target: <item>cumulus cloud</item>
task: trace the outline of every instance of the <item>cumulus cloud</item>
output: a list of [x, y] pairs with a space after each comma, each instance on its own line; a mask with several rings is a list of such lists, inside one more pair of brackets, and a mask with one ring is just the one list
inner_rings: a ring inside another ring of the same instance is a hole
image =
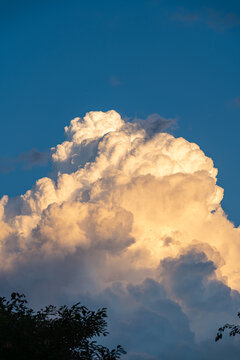
[[[213, 341], [217, 329], [223, 322], [233, 318], [240, 304], [239, 260], [240, 232], [227, 218], [221, 207], [224, 190], [217, 185], [217, 173], [212, 160], [195, 144], [162, 131], [174, 122], [153, 114], [148, 119], [125, 122], [119, 114], [112, 110], [107, 112], [90, 112], [83, 118], [75, 118], [65, 129], [67, 140], [51, 149], [53, 168], [52, 175], [38, 180], [34, 186], [24, 194], [12, 199], [5, 196], [0, 201], [0, 283], [3, 291], [22, 290], [37, 304], [66, 301], [72, 302], [80, 299], [88, 306], [107, 306], [109, 310], [111, 342], [121, 342], [128, 351], [127, 359], [144, 359], [205, 358], [207, 348], [212, 358], [223, 359], [228, 343], [220, 353]], [[235, 344], [230, 350], [234, 357], [239, 350], [239, 346]]]

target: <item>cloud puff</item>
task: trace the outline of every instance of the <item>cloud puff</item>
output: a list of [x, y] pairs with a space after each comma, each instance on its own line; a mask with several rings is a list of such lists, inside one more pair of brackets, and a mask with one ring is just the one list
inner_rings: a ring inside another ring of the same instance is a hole
[[[217, 185], [217, 172], [211, 159], [195, 144], [163, 132], [173, 121], [155, 115], [143, 120], [125, 122], [114, 110], [106, 112], [90, 112], [83, 118], [75, 118], [65, 129], [67, 140], [52, 149], [53, 175], [38, 180], [34, 186], [24, 194], [11, 200], [4, 196], [0, 203], [0, 281], [3, 291], [22, 290], [36, 303], [82, 300], [93, 306], [107, 306], [110, 312], [112, 341], [122, 342], [128, 351], [127, 359], [172, 359], [181, 354], [181, 358], [204, 358], [205, 354], [201, 344], [214, 356], [223, 359], [224, 350], [219, 353], [212, 343], [216, 328], [235, 314], [240, 303], [239, 260], [240, 229], [234, 227], [221, 208], [223, 189]], [[235, 343], [231, 351], [233, 355], [240, 350]]]

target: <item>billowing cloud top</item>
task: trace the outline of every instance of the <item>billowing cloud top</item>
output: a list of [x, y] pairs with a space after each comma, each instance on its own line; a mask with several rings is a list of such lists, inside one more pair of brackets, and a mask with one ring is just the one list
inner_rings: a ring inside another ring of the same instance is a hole
[[[83, 118], [74, 118], [65, 130], [68, 139], [52, 149], [53, 175], [38, 180], [32, 189], [15, 199], [2, 198], [0, 206], [1, 278], [4, 289], [18, 286], [38, 298], [40, 292], [46, 301], [57, 296], [73, 298], [85, 297], [91, 303], [96, 292], [104, 305], [108, 304], [113, 318], [113, 337], [122, 334], [122, 344], [126, 343], [129, 359], [173, 359], [175, 355], [169, 352], [169, 345], [174, 340], [185, 359], [187, 354], [199, 353], [198, 341], [206, 341], [223, 321], [236, 312], [240, 302], [238, 291], [240, 287], [239, 270], [240, 230], [228, 220], [221, 207], [223, 191], [216, 183], [217, 172], [211, 159], [205, 155], [199, 146], [182, 138], [177, 138], [167, 133], [152, 131], [164, 129], [169, 121], [159, 117], [151, 117], [145, 121], [124, 122], [118, 113], [112, 110], [107, 112], [90, 112]], [[142, 327], [142, 334], [131, 340], [131, 333]], [[159, 345], [158, 334], [165, 334], [163, 342]], [[205, 348], [215, 352], [208, 341]], [[148, 333], [142, 322], [149, 325]], [[147, 340], [141, 342], [141, 336]]]

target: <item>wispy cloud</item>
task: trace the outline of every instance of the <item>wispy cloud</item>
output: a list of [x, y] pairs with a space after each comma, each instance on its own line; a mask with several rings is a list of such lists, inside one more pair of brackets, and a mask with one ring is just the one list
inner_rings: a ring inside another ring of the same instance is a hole
[[39, 151], [35, 148], [31, 149], [31, 150], [21, 153], [16, 157], [1, 157], [0, 160], [0, 172], [3, 173], [8, 173], [15, 170], [17, 166], [24, 170], [29, 169], [30, 169], [34, 166], [42, 166], [46, 165], [49, 160], [49, 156], [50, 156], [49, 152], [41, 152]]
[[172, 15], [172, 20], [184, 23], [188, 25], [202, 24], [217, 31], [223, 31], [240, 25], [240, 16], [233, 12], [229, 12], [225, 13], [218, 11], [215, 9], [206, 9], [195, 12], [192, 12], [186, 9], [181, 9]]
[[174, 13], [174, 15], [172, 17], [173, 20], [178, 21], [185, 23], [192, 24], [198, 21], [199, 21], [199, 14], [195, 13], [183, 12], [177, 12], [179, 13]]
[[173, 118], [169, 118], [167, 119], [156, 113], [152, 114], [150, 114], [145, 120], [136, 118], [135, 117], [134, 122], [138, 124], [146, 131], [147, 135], [151, 137], [160, 132], [162, 132], [168, 130], [168, 132], [169, 132], [175, 129], [177, 125], [177, 119]]
[[240, 16], [233, 12], [226, 13], [224, 14], [219, 12], [215, 10], [209, 10], [206, 15], [205, 17], [205, 21], [208, 26], [218, 31], [225, 30], [235, 27], [240, 25]]

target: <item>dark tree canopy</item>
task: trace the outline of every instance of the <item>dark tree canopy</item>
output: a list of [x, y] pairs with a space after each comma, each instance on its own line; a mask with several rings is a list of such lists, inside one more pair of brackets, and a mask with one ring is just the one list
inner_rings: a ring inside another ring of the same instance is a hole
[[[222, 339], [223, 333], [225, 330], [229, 330], [229, 335], [231, 336], [235, 336], [236, 334], [240, 334], [240, 325], [228, 324], [228, 323], [223, 326], [219, 328], [216, 336], [215, 341]], [[240, 319], [240, 312], [237, 314]]]
[[50, 305], [36, 312], [27, 306], [27, 302], [24, 295], [13, 292], [9, 301], [4, 297], [0, 297], [0, 359], [3, 360], [15, 359], [20, 360], [71, 360], [75, 359], [88, 360], [112, 360], [119, 359], [125, 352], [119, 344], [116, 349], [110, 350], [106, 347], [97, 344], [94, 338], [102, 335], [107, 336], [106, 308], [99, 309], [96, 311], [91, 311], [78, 303], [70, 307], [65, 305], [58, 307]]

